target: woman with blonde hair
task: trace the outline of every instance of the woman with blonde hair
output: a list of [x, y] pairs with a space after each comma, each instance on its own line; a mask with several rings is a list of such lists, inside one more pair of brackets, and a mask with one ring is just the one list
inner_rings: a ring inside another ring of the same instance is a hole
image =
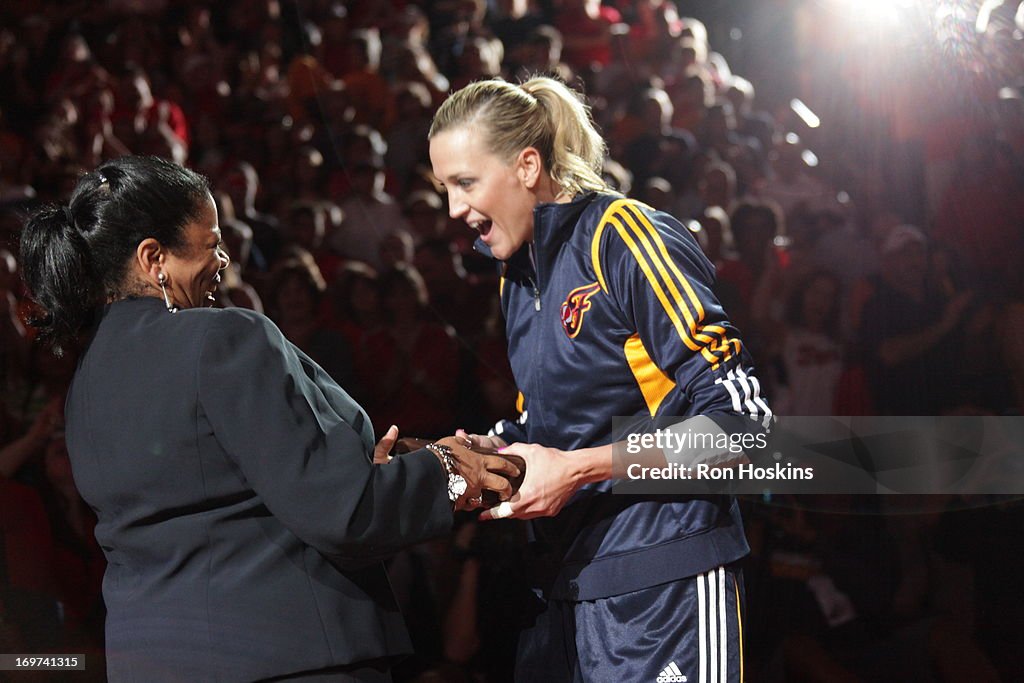
[[471, 435], [474, 442], [525, 458], [528, 478], [516, 497], [483, 513], [482, 518], [530, 518], [537, 557], [534, 586], [545, 602], [536, 621], [520, 636], [515, 679], [555, 681], [608, 680], [739, 680], [742, 671], [738, 623], [743, 581], [736, 564], [748, 551], [736, 502], [728, 496], [611, 496], [611, 478], [623, 476], [618, 458], [613, 469], [612, 444], [624, 438], [624, 431], [613, 429], [612, 416], [628, 417], [634, 431], [710, 415], [732, 419], [742, 415], [743, 430], [762, 429], [770, 416], [746, 352], [712, 291], [713, 269], [688, 231], [673, 217], [610, 191], [600, 176], [606, 148], [580, 95], [555, 79], [536, 77], [518, 85], [496, 80], [476, 82], [453, 94], [437, 111], [429, 136], [434, 173], [447, 189], [450, 214], [480, 233], [477, 248], [500, 261], [502, 310], [506, 317], [510, 361], [519, 391], [517, 420], [499, 422], [489, 436]]

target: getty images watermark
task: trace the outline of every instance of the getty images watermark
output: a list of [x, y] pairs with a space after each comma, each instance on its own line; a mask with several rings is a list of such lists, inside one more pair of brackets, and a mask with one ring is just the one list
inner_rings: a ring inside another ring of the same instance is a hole
[[[811, 480], [814, 476], [813, 467], [797, 467], [790, 463], [776, 462], [767, 466], [756, 465], [752, 462], [743, 462], [741, 458], [748, 453], [761, 452], [768, 448], [768, 433], [726, 433], [716, 424], [709, 424], [699, 419], [690, 420], [670, 428], [657, 428], [652, 432], [627, 434], [625, 445], [626, 455], [635, 456], [654, 450], [665, 455], [665, 464], [660, 467], [634, 461], [626, 465], [626, 477], [631, 480], [704, 480], [711, 481], [734, 480], [767, 481], [786, 480]], [[697, 453], [716, 456], [705, 462], [699, 461], [693, 456]]]
[[687, 418], [659, 418], [658, 424], [638, 423], [637, 418], [614, 418], [616, 492], [632, 494], [784, 493], [833, 494], [897, 494], [1024, 495], [1024, 417], [969, 416], [917, 417], [780, 417], [767, 426], [738, 416], [700, 416]]

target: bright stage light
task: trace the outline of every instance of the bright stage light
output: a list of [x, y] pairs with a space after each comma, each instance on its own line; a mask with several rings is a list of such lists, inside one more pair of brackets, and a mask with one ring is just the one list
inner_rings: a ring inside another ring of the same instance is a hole
[[801, 100], [796, 98], [791, 100], [790, 106], [793, 112], [797, 114], [804, 123], [810, 128], [818, 128], [821, 123], [820, 118]]
[[895, 25], [899, 23], [902, 17], [902, 11], [913, 5], [916, 0], [816, 0], [820, 2], [830, 4], [835, 6], [852, 20], [870, 24], [883, 25]]
[[833, 6], [838, 11], [849, 17], [852, 23], [856, 23], [880, 27], [897, 27], [903, 18], [904, 11], [916, 3], [927, 2], [932, 0], [814, 0], [819, 3]]
[[975, 27], [978, 33], [986, 33], [991, 19], [992, 13], [1003, 5], [1003, 0], [986, 0], [982, 4], [978, 11]]

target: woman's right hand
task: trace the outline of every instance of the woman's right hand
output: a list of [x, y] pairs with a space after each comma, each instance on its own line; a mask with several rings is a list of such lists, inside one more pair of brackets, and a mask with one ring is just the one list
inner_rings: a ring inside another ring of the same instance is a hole
[[455, 510], [469, 510], [481, 507], [480, 499], [484, 490], [494, 491], [502, 502], [506, 500], [514, 493], [510, 480], [519, 476], [520, 472], [514, 463], [503, 457], [496, 455], [487, 455], [476, 452], [467, 447], [464, 437], [451, 436], [440, 440], [435, 443], [450, 447], [459, 473], [466, 481], [468, 490], [456, 501]]
[[466, 439], [470, 442], [472, 450], [496, 450], [504, 448], [508, 445], [504, 440], [497, 436], [491, 436], [474, 434], [470, 434], [459, 428], [454, 436]]

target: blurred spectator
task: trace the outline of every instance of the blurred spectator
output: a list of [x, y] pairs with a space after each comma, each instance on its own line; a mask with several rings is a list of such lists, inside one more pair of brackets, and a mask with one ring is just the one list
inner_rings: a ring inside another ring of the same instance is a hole
[[11, 131], [3, 129], [3, 113], [0, 109], [0, 204], [30, 199], [36, 197], [36, 191], [32, 186], [21, 182], [18, 173], [20, 165], [23, 144], [21, 138]]
[[152, 154], [171, 157], [181, 164], [186, 159], [190, 137], [184, 113], [179, 105], [166, 100], [158, 100], [152, 95], [150, 79], [141, 67], [128, 67], [118, 77], [114, 111], [110, 114], [114, 134], [134, 153]]
[[77, 360], [76, 349], [67, 349], [60, 357], [38, 343], [29, 346], [28, 362], [19, 372], [8, 375], [2, 396], [5, 410], [8, 416], [21, 423], [23, 427], [28, 425], [54, 401], [62, 403], [75, 368]]
[[360, 260], [376, 267], [379, 263], [379, 247], [382, 240], [391, 232], [397, 229], [408, 229], [400, 208], [392, 196], [384, 190], [385, 178], [383, 160], [377, 152], [355, 154], [358, 145], [351, 145], [347, 157], [351, 188], [350, 193], [339, 205], [346, 218], [340, 229], [331, 239], [330, 246], [345, 257]]
[[326, 286], [318, 269], [307, 254], [305, 258], [293, 258], [278, 265], [273, 272], [270, 290], [274, 294], [268, 302], [267, 312], [288, 339], [313, 359], [341, 386], [356, 397], [361, 393], [356, 386], [352, 352], [344, 337], [327, 326], [319, 316], [320, 302]]
[[461, 336], [472, 338], [481, 333], [484, 320], [489, 311], [493, 290], [489, 285], [484, 285], [467, 274], [462, 264], [462, 257], [447, 240], [436, 238], [422, 241], [416, 248], [414, 262], [417, 271], [421, 274], [428, 292], [428, 305], [437, 320], [443, 324], [452, 327]]
[[452, 89], [456, 90], [472, 82], [496, 77], [501, 74], [501, 64], [503, 57], [503, 49], [500, 41], [491, 38], [479, 37], [474, 37], [467, 40], [456, 60], [456, 66], [459, 76], [452, 80]]
[[622, 21], [621, 14], [614, 7], [602, 4], [601, 0], [565, 0], [561, 5], [556, 17], [556, 26], [563, 36], [563, 58], [575, 70], [581, 71], [590, 69], [592, 65], [607, 66], [613, 58], [612, 45], [612, 27]]
[[285, 236], [291, 246], [297, 246], [311, 255], [326, 283], [330, 283], [335, 279], [344, 259], [323, 245], [328, 218], [327, 213], [321, 205], [307, 201], [295, 201], [289, 206], [284, 230]]
[[[485, 23], [487, 7], [485, 0], [455, 0], [443, 5], [444, 9], [439, 7], [440, 12], [434, 14], [433, 19], [438, 22], [439, 30], [433, 33], [430, 50], [442, 72], [452, 79], [464, 76], [459, 71], [457, 65], [458, 58], [470, 41], [476, 38], [493, 38], [493, 32]], [[445, 8], [450, 14], [446, 16]]]
[[252, 230], [254, 247], [258, 249], [262, 262], [268, 265], [276, 259], [283, 243], [283, 236], [277, 219], [256, 209], [256, 199], [260, 184], [260, 180], [255, 168], [245, 161], [233, 164], [217, 184], [230, 197], [238, 219], [245, 222]]
[[397, 47], [395, 78], [399, 86], [406, 84], [418, 83], [426, 87], [431, 96], [432, 105], [439, 104], [449, 90], [449, 79], [438, 68], [431, 55], [424, 46], [411, 42]]
[[288, 84], [282, 73], [282, 50], [279, 44], [269, 41], [255, 49], [250, 49], [239, 56], [237, 65], [238, 75], [235, 92], [239, 99], [253, 99], [259, 101], [267, 101], [285, 97], [288, 92]]
[[282, 193], [281, 199], [285, 207], [297, 200], [319, 203], [328, 201], [327, 176], [324, 157], [316, 147], [309, 145], [301, 145], [291, 156], [291, 164], [289, 170], [289, 182], [281, 184], [287, 189]]
[[[747, 624], [759, 630], [768, 618], [773, 626], [763, 639], [752, 646], [754, 658], [770, 660], [762, 666], [767, 680], [832, 681], [901, 681], [919, 675], [920, 671], [936, 672], [933, 680], [952, 681], [967, 677], [980, 681], [1000, 681], [992, 664], [971, 638], [970, 629], [954, 616], [941, 614], [941, 607], [927, 600], [937, 592], [942, 576], [928, 550], [934, 539], [933, 525], [925, 514], [913, 516], [877, 505], [877, 497], [863, 501], [851, 496], [815, 497], [791, 497], [753, 517], [750, 526], [758, 569], [750, 575], [751, 613]], [[903, 599], [909, 586], [924, 589], [917, 599]]]
[[637, 199], [657, 210], [667, 212], [671, 211], [675, 203], [675, 195], [673, 185], [667, 180], [657, 176], [646, 178], [637, 195]]
[[355, 113], [353, 123], [373, 126], [381, 130], [386, 130], [391, 125], [393, 114], [393, 101], [388, 84], [379, 73], [382, 47], [379, 30], [366, 28], [355, 31], [349, 36], [349, 47], [347, 68], [342, 78]]
[[673, 106], [667, 94], [659, 88], [648, 88], [634, 97], [625, 119], [619, 123], [624, 128], [635, 128], [635, 133], [620, 131], [621, 156], [617, 156], [634, 174], [634, 184], [639, 185], [652, 176], [661, 176], [675, 187], [682, 187], [690, 181], [692, 158], [698, 148], [697, 140], [688, 131], [672, 127]]
[[348, 67], [349, 55], [347, 41], [350, 29], [347, 10], [344, 4], [331, 2], [327, 16], [320, 18], [319, 25], [322, 30], [321, 62], [325, 69], [336, 79], [340, 78]]
[[447, 215], [444, 209], [444, 205], [437, 193], [431, 190], [421, 190], [408, 194], [403, 206], [403, 214], [409, 223], [413, 236], [417, 243], [442, 237], [447, 219]]
[[[736, 131], [736, 120], [732, 105], [726, 101], [708, 107], [698, 135], [703, 150], [716, 153], [719, 159], [731, 161], [741, 158], [754, 160], [758, 167], [758, 175], [764, 175], [760, 168], [763, 164], [765, 154], [757, 138], [745, 137]], [[743, 186], [741, 193], [749, 188]]]
[[719, 206], [708, 206], [696, 219], [700, 227], [697, 237], [702, 250], [713, 264], [718, 264], [724, 259], [726, 254], [732, 254], [734, 250], [729, 214]]
[[[749, 321], [752, 313], [769, 317], [770, 312], [753, 310], [756, 290], [764, 288], [764, 282], [769, 279], [774, 283], [779, 270], [786, 267], [788, 260], [783, 252], [776, 247], [775, 238], [783, 233], [781, 219], [775, 208], [767, 204], [745, 201], [740, 203], [733, 209], [730, 219], [731, 230], [736, 251], [735, 256], [724, 260], [718, 271], [719, 280], [731, 283], [737, 290], [744, 304], [739, 311], [732, 310], [730, 315]], [[746, 332], [747, 328], [741, 323], [736, 324]]]
[[528, 60], [523, 53], [532, 49], [532, 40], [537, 34], [537, 30], [547, 23], [537, 3], [526, 0], [500, 0], [496, 3], [497, 8], [493, 15], [487, 14], [488, 22], [496, 37], [502, 44], [510, 65], [524, 65]]
[[81, 122], [82, 138], [82, 166], [94, 167], [104, 160], [130, 154], [128, 147], [114, 133], [112, 117], [114, 109], [114, 96], [112, 91], [105, 87], [100, 87], [89, 91], [83, 98]]
[[54, 65], [46, 84], [45, 94], [53, 101], [67, 98], [80, 103], [89, 92], [106, 87], [110, 81], [109, 74], [97, 63], [87, 42], [81, 34], [73, 32], [67, 35], [63, 42], [58, 63]]
[[608, 186], [624, 195], [629, 195], [631, 191], [633, 183], [633, 174], [624, 165], [619, 162], [609, 158], [605, 160], [602, 171], [602, 178], [610, 185]]
[[965, 141], [959, 160], [959, 169], [946, 191], [940, 212], [936, 219], [934, 238], [951, 248], [963, 261], [968, 270], [971, 285], [987, 295], [999, 296], [1006, 283], [1012, 281], [1021, 264], [1020, 256], [1024, 251], [1024, 182], [1019, 164], [1015, 165], [1008, 149], [991, 140], [972, 139]]
[[526, 78], [533, 74], [545, 74], [557, 77], [566, 82], [573, 81], [572, 68], [562, 60], [563, 40], [561, 33], [553, 26], [542, 24], [533, 29], [524, 42], [511, 57], [510, 71], [518, 77]]
[[344, 334], [350, 346], [357, 354], [363, 346], [364, 340], [369, 333], [375, 331], [383, 321], [383, 316], [376, 271], [364, 263], [356, 261], [345, 264], [328, 290], [329, 304], [328, 310], [335, 327]]
[[407, 230], [395, 230], [381, 241], [379, 249], [379, 262], [385, 273], [401, 264], [408, 265], [412, 264], [414, 249], [414, 238]]
[[737, 182], [735, 170], [728, 163], [720, 161], [706, 161], [701, 167], [695, 164], [696, 182], [695, 189], [680, 196], [675, 207], [676, 215], [683, 216], [698, 216], [711, 207], [718, 207], [727, 212], [733, 210], [737, 197]]
[[705, 116], [706, 108], [713, 102], [713, 84], [703, 75], [699, 73], [689, 73], [668, 84], [667, 91], [673, 106], [672, 125], [676, 128], [684, 129], [693, 133], [698, 132]]
[[[1019, 168], [1024, 162], [1024, 99], [1019, 88], [1001, 88], [998, 94], [999, 98], [997, 104], [997, 141], [1008, 149], [1014, 164]], [[1024, 17], [1024, 12], [1020, 15]]]
[[369, 400], [368, 409], [376, 430], [382, 433], [392, 424], [398, 424], [405, 435], [427, 438], [452, 428], [454, 419], [454, 394], [458, 370], [458, 357], [456, 344], [449, 329], [431, 320], [428, 314], [426, 285], [413, 266], [399, 265], [381, 277], [379, 284], [380, 298], [385, 318], [383, 327], [366, 335], [359, 353], [357, 366]]
[[431, 97], [429, 91], [422, 83], [412, 82], [400, 87], [395, 94], [396, 119], [387, 136], [387, 151], [384, 157], [385, 164], [393, 171], [398, 181], [398, 195], [402, 196], [408, 189], [409, 182], [416, 166], [428, 160], [428, 144], [427, 135], [430, 125]]
[[672, 46], [676, 41], [682, 26], [675, 3], [670, 0], [643, 0], [634, 4], [634, 16], [626, 18], [630, 22], [629, 40], [630, 52], [633, 58], [640, 60], [657, 71], [661, 65], [669, 60]]
[[791, 294], [783, 330], [773, 341], [778, 346], [772, 350], [779, 355], [778, 369], [779, 377], [772, 396], [777, 415], [805, 416], [834, 414], [835, 400], [842, 367], [842, 349], [839, 336], [840, 312], [840, 280], [828, 271], [818, 271], [805, 278]]
[[299, 50], [288, 65], [284, 75], [287, 86], [288, 112], [297, 122], [305, 122], [316, 96], [333, 80], [330, 74], [321, 63], [318, 57], [322, 43], [321, 30], [314, 24], [305, 21], [302, 25], [303, 39], [299, 43]]
[[[927, 240], [921, 231], [914, 226], [902, 225], [892, 230], [881, 246], [882, 267], [874, 295], [865, 308], [861, 326], [861, 341], [867, 353], [868, 378], [873, 400], [879, 413], [885, 415], [933, 415], [956, 400], [954, 393], [959, 384], [954, 379], [959, 351], [956, 341], [961, 335], [973, 296], [971, 292], [963, 291], [949, 296], [937, 291], [929, 281]], [[934, 370], [941, 367], [946, 370], [940, 374]]]
[[774, 148], [775, 124], [773, 117], [767, 112], [754, 109], [755, 92], [752, 84], [743, 77], [733, 75], [729, 80], [725, 95], [726, 99], [731, 103], [736, 120], [735, 130], [741, 135], [756, 139], [759, 143], [762, 150], [770, 150]]

